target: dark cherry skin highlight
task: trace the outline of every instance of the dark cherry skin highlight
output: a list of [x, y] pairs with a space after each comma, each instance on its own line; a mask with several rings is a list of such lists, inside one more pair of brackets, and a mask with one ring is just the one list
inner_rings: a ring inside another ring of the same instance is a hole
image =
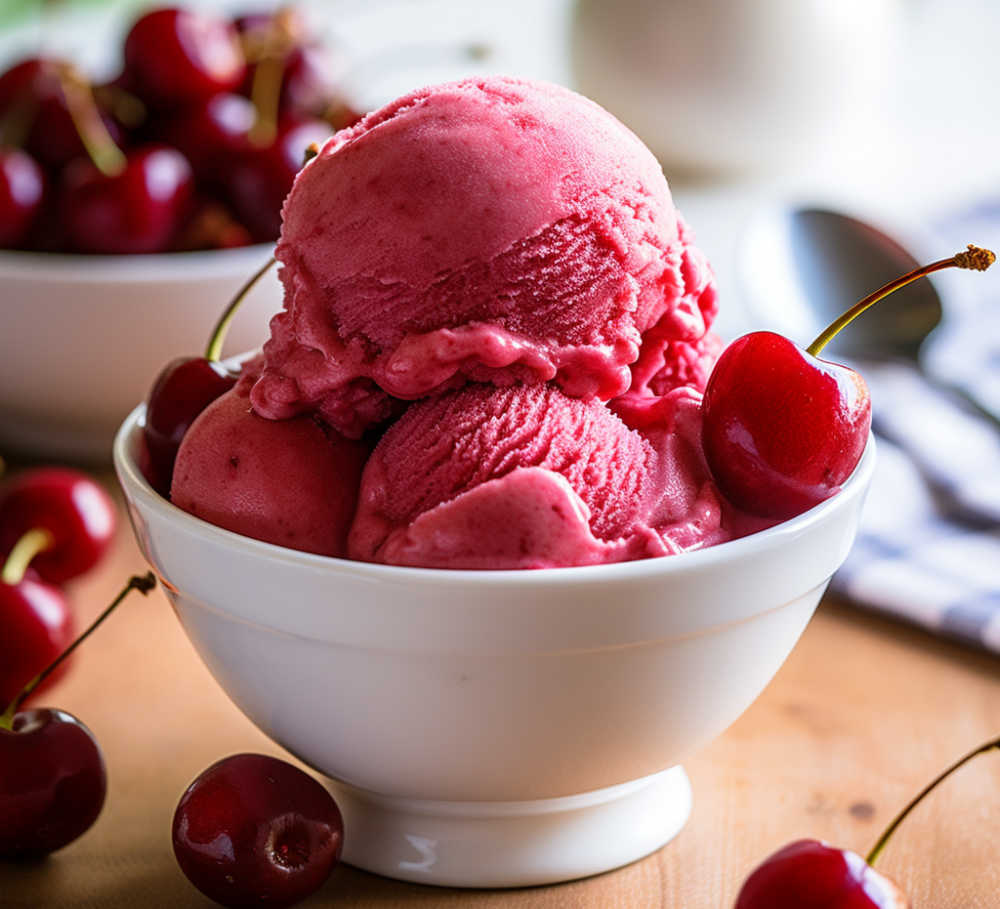
[[45, 192], [45, 174], [34, 159], [23, 150], [0, 147], [0, 248], [15, 248], [24, 245], [28, 240], [32, 227], [41, 213]]
[[205, 895], [226, 907], [283, 907], [292, 905], [320, 888], [338, 862], [343, 844], [343, 822], [337, 805], [321, 784], [295, 766], [273, 757], [255, 754], [239, 754], [224, 758], [204, 771], [183, 794], [174, 816], [172, 833], [175, 856], [184, 874]]

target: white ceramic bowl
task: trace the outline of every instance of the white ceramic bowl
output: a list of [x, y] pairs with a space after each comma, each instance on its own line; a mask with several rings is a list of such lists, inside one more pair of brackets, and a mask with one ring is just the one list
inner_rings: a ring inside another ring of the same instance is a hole
[[457, 886], [519, 886], [566, 880], [618, 867], [660, 847], [681, 829], [691, 809], [690, 786], [678, 762], [722, 732], [760, 693], [791, 651], [832, 575], [851, 547], [874, 462], [873, 444], [839, 495], [774, 529], [701, 551], [626, 564], [533, 571], [445, 571], [374, 565], [305, 554], [235, 535], [182, 512], [151, 490], [135, 465], [144, 409], [140, 406], [125, 421], [115, 441], [114, 460], [141, 548], [160, 576], [185, 630], [211, 671], [236, 704], [268, 735], [327, 777], [346, 817], [345, 860], [390, 877]]
[[[160, 368], [176, 356], [202, 354], [216, 320], [233, 294], [272, 255], [273, 243], [231, 250], [130, 256], [69, 255], [0, 251], [0, 450], [60, 458], [109, 461], [114, 433], [135, 402], [145, 396]], [[281, 288], [273, 268], [254, 286], [233, 323], [225, 346], [232, 351], [258, 348], [267, 337], [269, 317], [281, 307]]]

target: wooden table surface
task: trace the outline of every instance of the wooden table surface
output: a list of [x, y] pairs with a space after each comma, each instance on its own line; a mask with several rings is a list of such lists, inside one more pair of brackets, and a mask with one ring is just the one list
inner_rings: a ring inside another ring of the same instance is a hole
[[[1000, 731], [1000, 661], [826, 599], [785, 666], [755, 704], [723, 736], [685, 763], [694, 787], [694, 811], [688, 825], [673, 842], [646, 859], [601, 876], [557, 886], [506, 891], [457, 891], [400, 883], [342, 866], [305, 907], [501, 907], [513, 909], [654, 909], [724, 909], [731, 906], [743, 878], [767, 854], [796, 837], [818, 837], [865, 853], [896, 811], [929, 779], [961, 754]], [[228, 700], [199, 661], [159, 588], [145, 600], [135, 594], [79, 652], [70, 674], [43, 699], [73, 712], [91, 727], [102, 746], [109, 769], [109, 794], [103, 813], [89, 833], [45, 861], [29, 866], [0, 864], [0, 906], [21, 909], [85, 909], [211, 907], [176, 868], [170, 845], [170, 822], [179, 794], [201, 770], [224, 755], [246, 750], [279, 753]], [[1000, 906], [1000, 753], [979, 757], [937, 791], [900, 830], [878, 865], [903, 885], [918, 909], [969, 909]], [[130, 575], [146, 569], [125, 520], [110, 558], [70, 590], [81, 626], [99, 611]]]

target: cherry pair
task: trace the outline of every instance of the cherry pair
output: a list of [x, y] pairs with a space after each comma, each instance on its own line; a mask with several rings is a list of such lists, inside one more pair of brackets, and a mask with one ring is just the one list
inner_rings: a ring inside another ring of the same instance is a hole
[[87, 475], [67, 468], [52, 467], [26, 471], [9, 481], [0, 494], [0, 619], [4, 634], [0, 635], [0, 709], [11, 701], [25, 683], [65, 648], [72, 637], [72, 614], [59, 586], [91, 569], [104, 556], [114, 536], [117, 521], [114, 506], [104, 489]]

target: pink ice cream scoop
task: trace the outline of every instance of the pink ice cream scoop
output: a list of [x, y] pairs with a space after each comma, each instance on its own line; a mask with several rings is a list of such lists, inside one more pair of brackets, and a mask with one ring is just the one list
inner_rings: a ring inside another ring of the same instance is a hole
[[664, 176], [655, 158], [629, 130], [596, 104], [566, 89], [549, 84], [495, 77], [436, 86], [405, 96], [336, 135], [300, 173], [284, 206], [282, 235], [277, 250], [285, 292], [285, 309], [272, 320], [264, 373], [251, 393], [255, 411], [274, 420], [314, 411], [339, 431], [354, 437], [401, 411], [401, 401], [437, 394], [470, 381], [505, 385], [553, 381], [571, 397], [610, 399], [627, 391], [646, 334], [653, 345], [643, 359], [655, 372], [658, 353], [667, 344], [697, 342], [716, 313], [712, 276], [678, 220]]
[[644, 433], [629, 429], [600, 400], [571, 398], [552, 383], [501, 388], [477, 384], [411, 405], [382, 437], [364, 469], [357, 513], [349, 536], [348, 553], [352, 558], [410, 566], [479, 569], [539, 568], [606, 563], [668, 554], [721, 542], [749, 530], [720, 498], [711, 480], [700, 446], [700, 393], [681, 388], [659, 399], [657, 416]]
[[324, 555], [344, 556], [347, 532], [355, 510], [361, 472], [371, 446], [343, 438], [307, 415], [286, 421], [265, 420], [251, 412], [248, 396], [250, 382], [244, 376], [235, 388], [220, 397], [201, 413], [186, 433], [176, 459], [170, 499], [182, 509], [219, 527], [266, 542]]

